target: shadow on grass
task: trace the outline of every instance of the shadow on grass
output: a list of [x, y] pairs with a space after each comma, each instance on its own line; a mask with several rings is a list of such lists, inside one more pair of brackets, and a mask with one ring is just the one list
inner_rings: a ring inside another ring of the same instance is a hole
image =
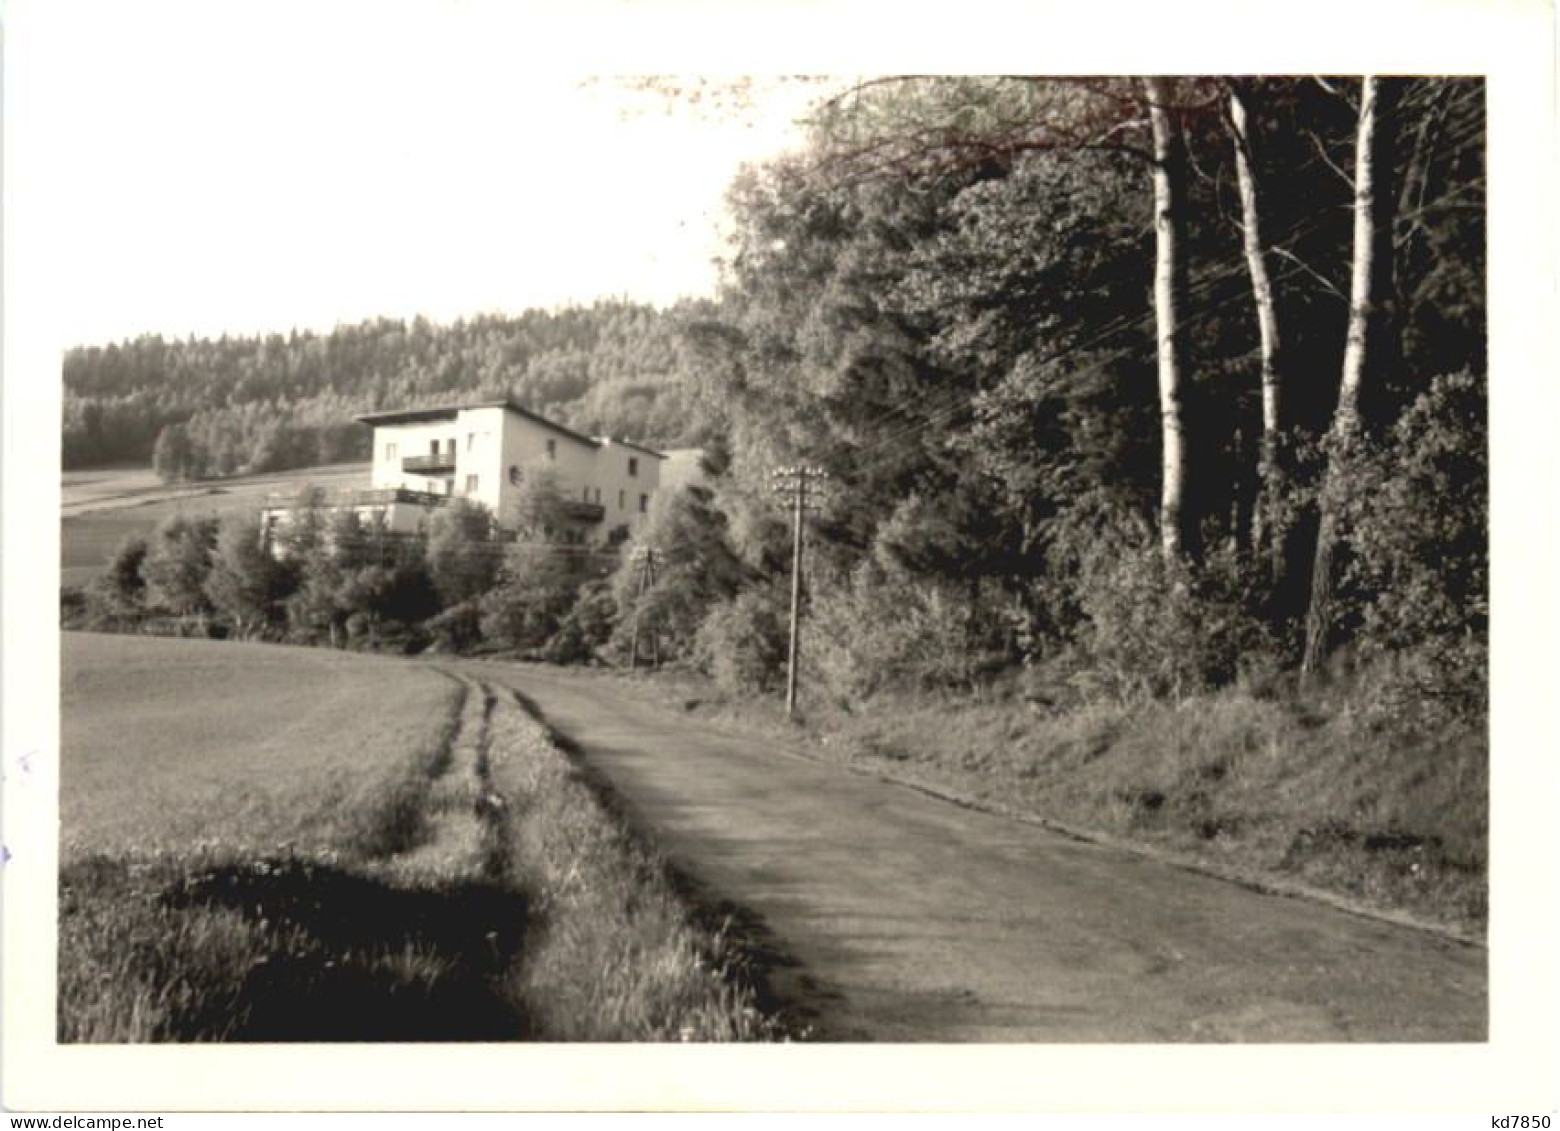
[[860, 1034], [828, 1031], [824, 1025], [825, 1003], [839, 998], [810, 975], [759, 913], [717, 893], [697, 877], [673, 863], [655, 845], [654, 835], [648, 824], [601, 770], [592, 764], [578, 742], [552, 725], [536, 700], [511, 686], [507, 691], [545, 733], [549, 741], [565, 754], [577, 779], [590, 791], [604, 811], [657, 861], [673, 891], [702, 935], [722, 941], [728, 982], [751, 993], [754, 1006], [790, 1039], [825, 1040], [860, 1040]]
[[331, 867], [296, 861], [259, 861], [196, 873], [164, 892], [163, 904], [172, 909], [224, 909], [237, 913], [277, 943], [245, 971], [234, 1001], [197, 998], [171, 1020], [175, 1040], [208, 1039], [214, 1032], [234, 1041], [491, 1041], [523, 1039], [530, 1035], [525, 1016], [502, 992], [501, 977], [523, 945], [528, 922], [525, 897], [484, 883], [433, 891], [403, 889]]

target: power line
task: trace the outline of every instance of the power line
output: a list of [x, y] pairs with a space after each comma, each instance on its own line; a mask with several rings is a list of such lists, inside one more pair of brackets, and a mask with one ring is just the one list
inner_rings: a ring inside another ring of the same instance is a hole
[[[646, 594], [655, 586], [655, 563], [658, 549], [647, 544], [635, 548], [628, 560], [638, 565], [637, 589], [635, 603], [631, 647], [630, 670], [637, 668], [641, 635], [641, 616]], [[650, 637], [651, 667], [659, 667], [658, 634], [652, 629]]]

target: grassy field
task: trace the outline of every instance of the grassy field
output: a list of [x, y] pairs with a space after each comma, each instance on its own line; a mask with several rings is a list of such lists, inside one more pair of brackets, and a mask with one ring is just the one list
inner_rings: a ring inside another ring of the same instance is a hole
[[1017, 686], [997, 690], [983, 698], [886, 695], [847, 711], [830, 705], [823, 689], [814, 689], [799, 725], [786, 722], [779, 699], [757, 701], [727, 696], [695, 676], [666, 672], [626, 681], [640, 693], [721, 725], [784, 736], [807, 744], [817, 756], [977, 804], [1166, 854], [1258, 885], [1317, 891], [1356, 907], [1401, 914], [1475, 938], [1484, 936], [1488, 898], [1488, 735], [1472, 725], [1411, 730], [1382, 719], [1369, 681], [1315, 691], [1259, 695], [1237, 687], [1182, 702], [1129, 705], [1100, 700], [1053, 707], [1026, 697]]
[[269, 495], [293, 496], [310, 483], [328, 489], [368, 485], [369, 471], [367, 463], [314, 468], [201, 483], [161, 484], [147, 468], [96, 469], [63, 473], [61, 505], [61, 580], [64, 585], [82, 585], [102, 572], [110, 555], [127, 536], [148, 536], [163, 519], [175, 514], [219, 514], [234, 511], [256, 511]]
[[352, 831], [341, 827], [354, 803], [400, 772], [409, 760], [438, 743], [454, 698], [454, 686], [430, 670], [386, 660], [316, 649], [250, 646], [208, 641], [65, 633], [62, 638], [61, 819], [66, 849], [113, 851], [181, 848], [208, 839], [245, 852], [271, 850], [289, 840], [311, 847], [333, 847]]
[[63, 637], [59, 1036], [67, 1042], [363, 1040], [726, 1040], [778, 1036], [732, 944], [694, 922], [653, 852], [620, 828], [571, 763], [512, 697], [430, 666], [318, 649], [68, 633]]

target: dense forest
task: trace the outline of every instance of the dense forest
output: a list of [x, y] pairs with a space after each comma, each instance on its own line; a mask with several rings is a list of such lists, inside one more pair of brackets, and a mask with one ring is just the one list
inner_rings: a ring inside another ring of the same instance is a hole
[[662, 312], [641, 304], [604, 300], [587, 307], [477, 317], [447, 326], [383, 319], [316, 333], [169, 341], [154, 335], [110, 346], [73, 349], [64, 358], [64, 465], [67, 469], [119, 462], [151, 462], [167, 478], [206, 478], [367, 459], [370, 433], [353, 419], [363, 412], [509, 393], [544, 414], [591, 434], [609, 433], [674, 446], [697, 441], [682, 381], [684, 347], [677, 326], [687, 311]]
[[821, 634], [836, 632], [842, 678], [881, 680], [888, 658], [871, 652], [862, 624], [892, 623], [917, 604], [942, 621], [934, 663], [950, 664], [966, 647], [990, 660], [1090, 646], [1095, 674], [1157, 693], [1229, 679], [1258, 656], [1315, 667], [1344, 638], [1392, 647], [1480, 638], [1485, 626], [1484, 98], [1481, 82], [1454, 80], [1056, 80], [880, 79], [820, 107], [810, 151], [752, 172], [732, 190], [740, 240], [718, 315], [693, 327], [728, 461], [717, 499], [739, 553], [768, 574], [786, 560], [787, 530], [765, 487], [773, 466], [806, 463], [832, 472], [836, 501], [818, 520], [815, 594]]

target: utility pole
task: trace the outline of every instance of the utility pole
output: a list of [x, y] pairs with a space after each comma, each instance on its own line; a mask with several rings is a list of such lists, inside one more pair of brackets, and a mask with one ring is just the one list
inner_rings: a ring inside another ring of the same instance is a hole
[[794, 718], [797, 698], [800, 655], [799, 645], [801, 614], [804, 513], [821, 501], [822, 482], [828, 479], [828, 473], [817, 467], [796, 466], [777, 469], [772, 473], [773, 489], [780, 495], [790, 495], [793, 518], [793, 561], [786, 708], [788, 718]]
[[[642, 546], [635, 548], [630, 559], [637, 563], [639, 568], [634, 617], [634, 625], [631, 642], [631, 670], [636, 669], [639, 656], [641, 632], [640, 625], [643, 602], [646, 595], [655, 584], [655, 563], [656, 551], [654, 547]], [[659, 666], [658, 635], [651, 633], [651, 666]]]

